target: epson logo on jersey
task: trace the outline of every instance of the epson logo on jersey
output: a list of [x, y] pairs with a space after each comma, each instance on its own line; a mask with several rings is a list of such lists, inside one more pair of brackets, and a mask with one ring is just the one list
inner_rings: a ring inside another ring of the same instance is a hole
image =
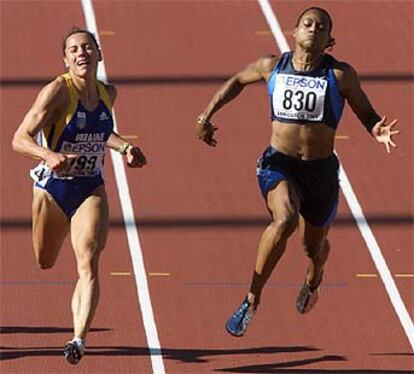
[[62, 145], [62, 150], [63, 152], [84, 153], [104, 153], [105, 151], [105, 142], [82, 142], [76, 143], [64, 142]]
[[326, 79], [311, 77], [304, 77], [293, 75], [286, 75], [280, 74], [278, 77], [285, 86], [289, 88], [299, 88], [310, 89], [318, 91], [325, 91], [328, 83]]

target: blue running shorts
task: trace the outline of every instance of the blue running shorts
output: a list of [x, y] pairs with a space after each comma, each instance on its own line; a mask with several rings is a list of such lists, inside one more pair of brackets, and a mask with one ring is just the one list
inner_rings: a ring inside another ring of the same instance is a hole
[[257, 176], [260, 189], [265, 200], [269, 191], [275, 188], [279, 181], [283, 180], [287, 180], [291, 182], [295, 188], [301, 203], [300, 213], [306, 221], [316, 226], [325, 226], [331, 224], [336, 214], [339, 201], [339, 162], [335, 154], [323, 159], [309, 160], [299, 160], [286, 155], [269, 146], [263, 153], [261, 157], [258, 161]]
[[35, 187], [43, 189], [50, 193], [56, 202], [64, 212], [68, 218], [71, 218], [82, 203], [92, 194], [95, 189], [104, 183], [102, 176], [99, 174], [92, 177], [76, 177], [72, 179], [59, 179], [50, 177], [44, 186], [35, 181]]

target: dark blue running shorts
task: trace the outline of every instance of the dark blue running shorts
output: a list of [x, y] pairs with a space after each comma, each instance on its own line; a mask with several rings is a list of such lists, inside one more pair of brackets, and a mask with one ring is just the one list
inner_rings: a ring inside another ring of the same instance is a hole
[[72, 179], [57, 179], [52, 177], [51, 176], [44, 187], [37, 182], [35, 182], [35, 187], [43, 189], [49, 192], [68, 218], [71, 218], [79, 207], [94, 191], [98, 187], [104, 183], [103, 179], [101, 175], [97, 175], [92, 177], [76, 177]]
[[316, 226], [325, 226], [331, 224], [336, 214], [339, 201], [339, 162], [335, 154], [323, 159], [309, 160], [299, 160], [286, 155], [269, 146], [258, 161], [257, 176], [260, 189], [265, 200], [267, 200], [267, 194], [271, 190], [282, 180], [287, 180], [291, 182], [295, 188], [301, 203], [300, 213], [306, 221]]

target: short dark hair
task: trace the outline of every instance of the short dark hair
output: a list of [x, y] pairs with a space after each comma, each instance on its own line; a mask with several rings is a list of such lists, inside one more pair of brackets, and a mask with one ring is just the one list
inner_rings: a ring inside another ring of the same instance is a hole
[[76, 26], [74, 26], [67, 32], [63, 39], [62, 44], [62, 49], [63, 55], [65, 55], [66, 45], [67, 39], [73, 35], [76, 34], [80, 33], [84, 33], [88, 35], [91, 38], [99, 53], [101, 53], [100, 47], [94, 34], [88, 30], [80, 28]]
[[329, 30], [328, 28], [329, 36], [329, 41], [326, 47], [324, 48], [330, 48], [331, 50], [336, 43], [335, 40], [336, 39], [331, 36], [331, 32], [333, 27], [333, 22], [331, 17], [327, 10], [324, 9], [319, 7], [310, 7], [308, 8], [307, 8], [302, 12], [298, 18], [296, 23], [296, 27], [298, 27], [301, 19], [306, 13], [313, 10], [318, 11], [322, 13], [328, 18], [329, 24]]

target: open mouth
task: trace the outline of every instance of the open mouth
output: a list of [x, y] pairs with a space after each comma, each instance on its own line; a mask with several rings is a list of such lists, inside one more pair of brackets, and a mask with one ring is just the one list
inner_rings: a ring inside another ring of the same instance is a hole
[[89, 65], [89, 62], [87, 61], [79, 61], [78, 63], [77, 61], [77, 66], [85, 66]]

